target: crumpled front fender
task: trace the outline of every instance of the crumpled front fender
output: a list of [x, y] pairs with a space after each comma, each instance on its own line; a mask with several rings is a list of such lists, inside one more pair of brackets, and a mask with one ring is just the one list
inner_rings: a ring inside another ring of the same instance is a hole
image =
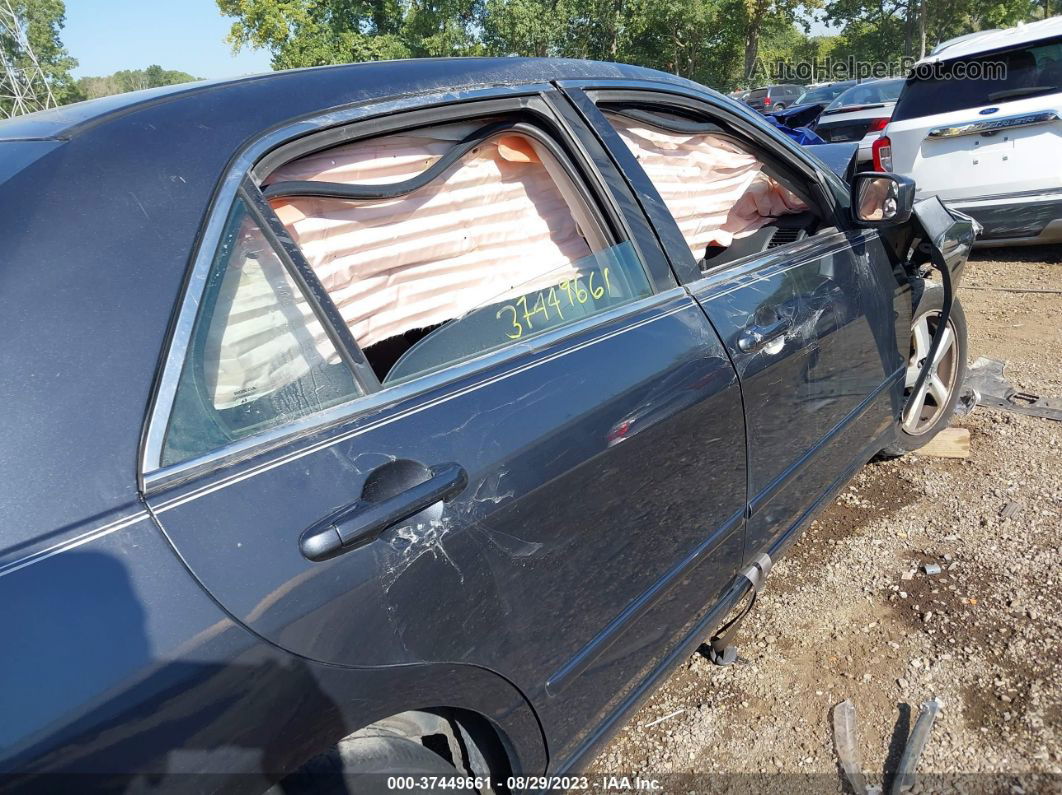
[[965, 266], [975, 240], [983, 228], [976, 220], [961, 212], [947, 207], [938, 197], [934, 196], [916, 202], [913, 209], [912, 223], [917, 225], [919, 235], [927, 245], [931, 246], [937, 250], [947, 265], [952, 277], [952, 287], [956, 290], [960, 286]]

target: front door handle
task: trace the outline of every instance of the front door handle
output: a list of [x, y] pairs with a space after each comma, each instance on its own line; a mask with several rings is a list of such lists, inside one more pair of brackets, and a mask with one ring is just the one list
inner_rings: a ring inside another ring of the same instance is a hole
[[461, 466], [454, 462], [431, 467], [431, 476], [425, 481], [389, 498], [376, 502], [360, 500], [310, 527], [302, 533], [299, 543], [301, 553], [309, 560], [322, 561], [365, 545], [379, 537], [385, 530], [441, 501], [449, 499], [467, 486], [467, 474]]
[[737, 341], [738, 348], [743, 352], [748, 353], [759, 351], [786, 333], [792, 326], [792, 319], [788, 317], [780, 317], [772, 323], [765, 325], [752, 324], [744, 329], [739, 335]]

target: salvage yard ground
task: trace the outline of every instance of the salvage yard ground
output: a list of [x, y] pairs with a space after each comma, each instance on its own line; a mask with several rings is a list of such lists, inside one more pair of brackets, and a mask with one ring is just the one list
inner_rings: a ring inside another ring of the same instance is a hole
[[[713, 791], [729, 779], [704, 774], [810, 773], [811, 790], [841, 791], [830, 720], [832, 706], [848, 697], [856, 705], [863, 766], [874, 783], [894, 767], [920, 703], [936, 695], [945, 702], [919, 766], [920, 775], [949, 774], [943, 782], [961, 791], [1012, 792], [1062, 792], [1062, 480], [1062, 423], [979, 408], [953, 423], [971, 430], [971, 455], [967, 460], [916, 457], [870, 463], [777, 565], [754, 613], [745, 622], [738, 641], [742, 662], [728, 668], [715, 667], [698, 654], [675, 672], [591, 765], [591, 775], [693, 773], [681, 790]], [[964, 287], [1032, 288], [1036, 293], [966, 289], [961, 293], [970, 327], [970, 360], [985, 356], [1007, 361], [1006, 377], [1019, 390], [1062, 397], [1062, 247], [978, 251], [970, 260]], [[927, 577], [920, 565], [939, 562], [943, 573]], [[993, 775], [955, 777], [953, 773]]]

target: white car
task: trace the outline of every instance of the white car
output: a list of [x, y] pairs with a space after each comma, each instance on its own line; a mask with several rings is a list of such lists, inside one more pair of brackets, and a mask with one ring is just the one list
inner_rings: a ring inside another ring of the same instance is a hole
[[915, 67], [904, 86], [890, 122], [874, 147], [876, 169], [914, 177], [919, 198], [937, 195], [951, 207], [975, 218], [984, 228], [977, 244], [987, 246], [1062, 242], [1062, 16], [1003, 30], [988, 31], [943, 43]]
[[825, 108], [815, 124], [815, 132], [829, 143], [859, 141], [857, 161], [860, 165], [869, 165], [873, 158], [872, 146], [889, 122], [896, 101], [904, 84], [903, 78], [868, 81], [852, 86], [838, 96]]

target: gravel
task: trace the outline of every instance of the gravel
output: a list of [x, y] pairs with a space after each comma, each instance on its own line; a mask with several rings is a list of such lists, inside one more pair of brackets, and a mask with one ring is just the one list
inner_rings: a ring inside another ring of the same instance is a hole
[[[721, 669], [695, 654], [657, 690], [589, 767], [590, 776], [625, 774], [657, 777], [684, 773], [682, 791], [715, 791], [718, 781], [745, 781], [738, 789], [768, 789], [763, 780], [795, 780], [774, 773], [803, 774], [811, 791], [842, 791], [829, 717], [833, 706], [848, 697], [856, 705], [863, 767], [871, 781], [888, 783], [920, 703], [937, 695], [945, 703], [917, 769], [960, 791], [1062, 792], [1062, 465], [1062, 423], [980, 408], [953, 423], [971, 431], [971, 458], [963, 460], [911, 456], [868, 464], [777, 565], [754, 613], [746, 620], [739, 637], [740, 663]], [[1017, 389], [1062, 397], [1062, 294], [1042, 291], [1062, 289], [1062, 247], [977, 252], [968, 266], [965, 283], [982, 287], [1037, 288], [1037, 294], [972, 289], [961, 293], [970, 327], [970, 359], [983, 355], [1008, 361], [1006, 374]], [[760, 784], [715, 774], [764, 775]]]

